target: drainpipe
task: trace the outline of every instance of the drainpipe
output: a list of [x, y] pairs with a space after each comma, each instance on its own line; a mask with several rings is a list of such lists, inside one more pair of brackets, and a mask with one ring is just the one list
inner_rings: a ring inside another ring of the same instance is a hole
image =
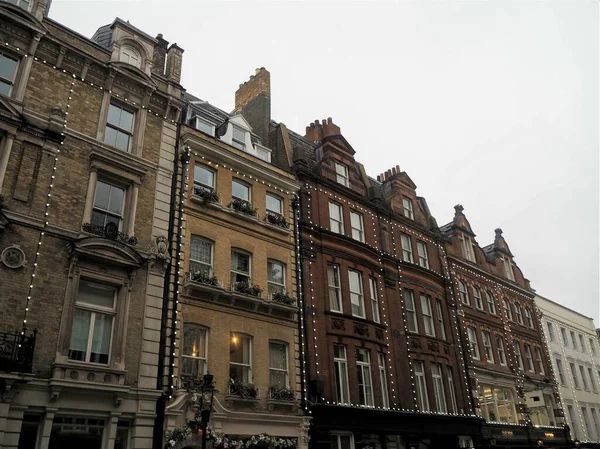
[[306, 381], [304, 373], [305, 362], [304, 355], [302, 350], [304, 341], [304, 348], [306, 344], [306, 336], [302, 324], [304, 321], [304, 291], [302, 283], [304, 278], [301, 278], [303, 263], [301, 247], [301, 238], [298, 221], [299, 211], [299, 199], [296, 195], [292, 202], [292, 205], [294, 217], [294, 244], [297, 252], [296, 275], [297, 285], [298, 307], [299, 318], [298, 321], [298, 334], [301, 339], [299, 349], [300, 355], [299, 359], [300, 363], [301, 391], [301, 407], [304, 411], [306, 403]]

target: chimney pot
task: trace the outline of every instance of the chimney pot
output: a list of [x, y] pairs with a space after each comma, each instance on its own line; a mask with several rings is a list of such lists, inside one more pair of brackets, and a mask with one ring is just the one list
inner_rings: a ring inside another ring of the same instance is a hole
[[332, 118], [330, 117], [327, 118], [327, 123], [330, 124], [332, 124]]
[[163, 34], [161, 33], [159, 33], [156, 37], [157, 39], [161, 39], [163, 38]]
[[322, 126], [325, 127], [327, 123], [325, 119], [322, 119]]
[[397, 174], [396, 169], [395, 167], [392, 167], [392, 174], [395, 175]]
[[401, 171], [399, 165], [396, 165], [397, 172], [400, 173]]
[[380, 182], [381, 182], [381, 176], [379, 175], [377, 175], [377, 181]]

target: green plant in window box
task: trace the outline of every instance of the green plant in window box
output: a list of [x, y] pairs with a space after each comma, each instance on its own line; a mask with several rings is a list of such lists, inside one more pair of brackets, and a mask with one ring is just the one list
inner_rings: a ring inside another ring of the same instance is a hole
[[207, 273], [203, 271], [197, 271], [190, 274], [190, 279], [193, 281], [208, 285], [219, 286], [219, 282], [217, 276], [212, 276]]
[[229, 395], [239, 396], [246, 399], [257, 399], [258, 395], [258, 389], [252, 382], [248, 383], [237, 380], [230, 378], [229, 387]]
[[275, 213], [267, 212], [265, 217], [267, 222], [273, 225], [278, 226], [284, 228], [289, 228], [289, 226], [284, 216]]
[[294, 401], [296, 397], [295, 392], [292, 388], [288, 388], [276, 386], [270, 386], [268, 391], [269, 393], [269, 398], [276, 400], [285, 401]]
[[253, 217], [257, 216], [257, 209], [252, 207], [252, 205], [247, 201], [237, 198], [233, 198], [229, 206], [236, 211]]
[[237, 282], [233, 284], [232, 289], [233, 291], [246, 294], [253, 296], [260, 296], [263, 291], [260, 286], [255, 284], [253, 285], [247, 282]]
[[288, 295], [286, 291], [282, 291], [280, 292], [276, 292], [272, 294], [272, 301], [287, 305], [294, 305], [296, 301], [295, 299]]
[[194, 186], [194, 195], [198, 196], [201, 199], [206, 203], [216, 203], [220, 201], [220, 196], [216, 191], [207, 189], [200, 186]]

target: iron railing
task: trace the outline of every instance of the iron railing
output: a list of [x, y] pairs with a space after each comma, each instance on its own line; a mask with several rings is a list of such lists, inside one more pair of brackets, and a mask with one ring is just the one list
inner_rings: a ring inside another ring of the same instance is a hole
[[0, 332], [0, 371], [7, 372], [14, 372], [31, 373], [37, 330], [34, 330], [30, 335], [26, 335], [19, 331], [11, 332]]

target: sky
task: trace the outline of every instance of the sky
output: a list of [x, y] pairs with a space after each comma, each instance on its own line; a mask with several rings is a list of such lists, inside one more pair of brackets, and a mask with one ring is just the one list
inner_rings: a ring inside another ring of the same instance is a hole
[[539, 294], [591, 317], [600, 327], [599, 70], [599, 3], [595, 0], [541, 1], [272, 1], [268, 2], [238, 1], [131, 0], [127, 1], [53, 0], [49, 17], [88, 37], [118, 16], [151, 35], [163, 34], [165, 39], [184, 48], [182, 85], [191, 93], [227, 111], [233, 110], [235, 90], [262, 66], [271, 72], [272, 118], [301, 134], [312, 121], [331, 117], [356, 151], [356, 159], [363, 164], [372, 177], [398, 164], [417, 185], [417, 194], [425, 197], [440, 226], [452, 220], [455, 204], [461, 204], [481, 247], [493, 243], [494, 229], [500, 227], [518, 265]]

